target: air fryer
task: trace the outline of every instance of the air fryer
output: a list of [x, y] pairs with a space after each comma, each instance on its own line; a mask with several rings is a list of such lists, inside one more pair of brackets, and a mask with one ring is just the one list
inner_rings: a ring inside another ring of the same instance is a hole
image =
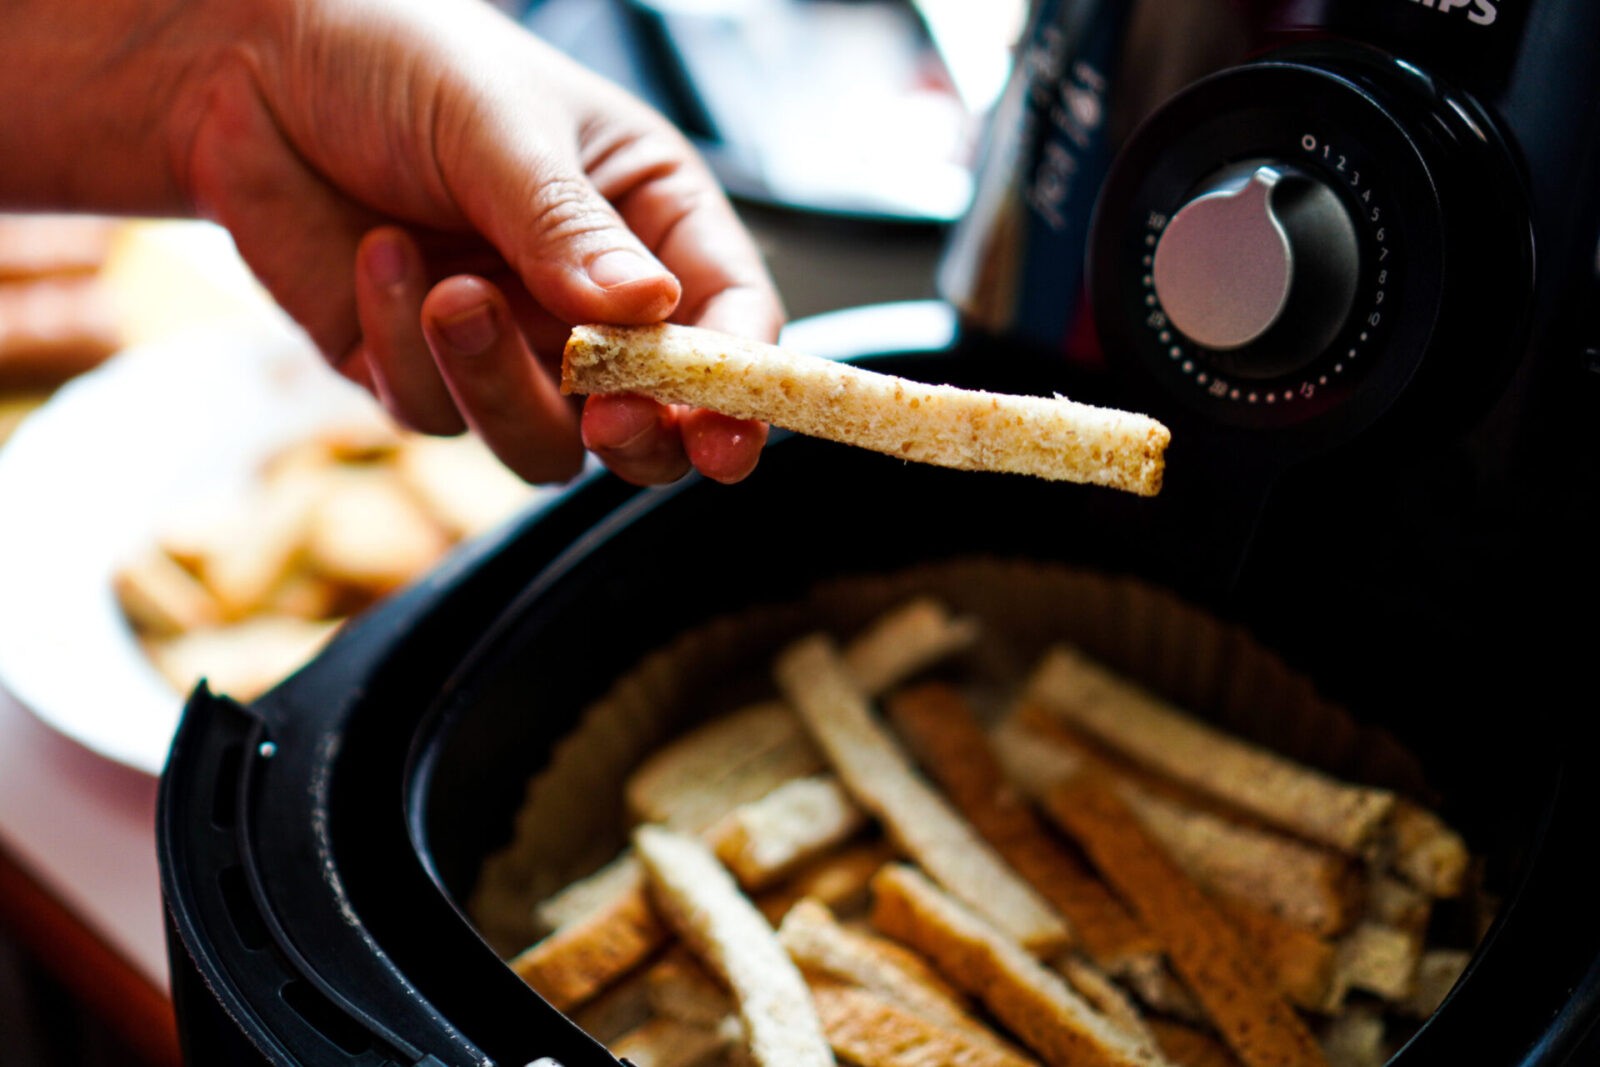
[[[1592, 403], [1596, 81], [1588, 57], [1600, 10], [1553, 3], [1248, 3], [1036, 4], [1011, 88], [990, 126], [975, 204], [954, 236], [940, 280], [961, 327], [945, 347], [858, 353], [863, 364], [926, 380], [1068, 396], [1158, 413], [1174, 430], [1165, 490], [1153, 500], [1017, 477], [947, 472], [780, 433], [748, 481], [639, 490], [599, 473], [476, 545], [349, 628], [310, 666], [249, 707], [202, 688], [191, 697], [163, 779], [159, 830], [175, 999], [189, 1061], [282, 1064], [609, 1064], [611, 1054], [522, 983], [473, 924], [467, 909], [484, 860], [508, 840], [529, 779], [547, 768], [593, 702], [649, 654], [723, 618], [761, 617], [747, 636], [754, 653], [809, 623], [820, 589], [914, 577], [964, 559], [1081, 572], [1152, 589], [1260, 647], [1349, 713], [1358, 734], [1409, 752], [1427, 798], [1467, 835], [1502, 903], [1465, 976], [1392, 1063], [1581, 1064], [1600, 1052], [1589, 1036], [1600, 990], [1600, 925], [1584, 875], [1595, 795], [1585, 662], [1596, 575], [1584, 542], [1596, 468], [1584, 428]], [[621, 786], [609, 778], [584, 785], [601, 799]]]

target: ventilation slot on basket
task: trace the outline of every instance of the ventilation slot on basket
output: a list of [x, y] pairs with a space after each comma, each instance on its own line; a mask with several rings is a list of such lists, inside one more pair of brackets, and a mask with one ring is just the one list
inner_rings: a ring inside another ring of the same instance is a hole
[[225, 907], [239, 941], [246, 949], [258, 951], [266, 947], [270, 940], [267, 928], [257, 908], [242, 868], [236, 865], [224, 868], [218, 875], [218, 884]]
[[238, 744], [230, 744], [221, 751], [218, 760], [219, 764], [215, 780], [215, 788], [212, 798], [211, 821], [217, 829], [232, 829], [236, 821], [237, 809], [237, 792], [242, 762], [242, 749]]
[[280, 994], [284, 1002], [312, 1028], [345, 1053], [355, 1056], [373, 1049], [372, 1036], [345, 1015], [315, 987], [303, 980], [294, 980], [283, 986]]

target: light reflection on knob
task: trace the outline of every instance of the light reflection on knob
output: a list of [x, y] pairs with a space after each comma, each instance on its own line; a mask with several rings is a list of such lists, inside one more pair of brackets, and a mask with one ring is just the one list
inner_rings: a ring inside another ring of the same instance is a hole
[[1317, 357], [1336, 335], [1353, 305], [1359, 270], [1359, 253], [1354, 226], [1335, 193], [1319, 181], [1277, 165], [1256, 163], [1227, 169], [1216, 175], [1167, 222], [1155, 251], [1151, 273], [1155, 292], [1172, 326], [1195, 344], [1219, 353], [1239, 352], [1220, 366], [1227, 372], [1257, 379], [1294, 371]]

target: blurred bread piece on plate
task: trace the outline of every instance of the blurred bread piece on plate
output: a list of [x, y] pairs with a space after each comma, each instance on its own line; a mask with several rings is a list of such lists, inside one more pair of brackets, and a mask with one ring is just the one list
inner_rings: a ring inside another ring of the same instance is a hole
[[166, 553], [153, 549], [127, 562], [113, 577], [113, 590], [124, 610], [137, 628], [152, 635], [166, 637], [220, 624], [222, 620], [222, 607], [202, 582]]
[[118, 225], [112, 220], [91, 216], [39, 214], [35, 215], [0, 215], [0, 392], [48, 391], [103, 362], [124, 344], [120, 309], [102, 274]]
[[403, 438], [395, 461], [400, 478], [453, 537], [460, 539], [476, 536], [499, 525], [529, 503], [538, 492], [500, 463], [479, 438], [469, 435], [447, 438], [410, 434]]
[[102, 281], [94, 276], [66, 276], [0, 283], [0, 390], [50, 389], [102, 363], [120, 348], [122, 337], [114, 302]]
[[197, 630], [150, 647], [152, 660], [177, 692], [188, 692], [203, 678], [212, 690], [246, 701], [266, 691], [308, 660], [333, 636], [338, 624], [280, 616], [258, 616], [228, 626]]
[[45, 213], [0, 215], [0, 283], [49, 276], [92, 274], [98, 272], [107, 260], [120, 221], [99, 216]]
[[451, 545], [450, 539], [408, 493], [390, 468], [356, 466], [328, 476], [328, 483], [311, 515], [305, 547], [312, 564], [334, 581], [358, 587], [377, 597], [387, 594], [413, 580], [439, 561]]

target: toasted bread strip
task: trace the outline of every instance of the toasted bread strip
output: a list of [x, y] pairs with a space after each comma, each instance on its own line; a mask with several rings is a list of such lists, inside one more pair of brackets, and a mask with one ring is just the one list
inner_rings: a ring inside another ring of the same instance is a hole
[[1122, 799], [1134, 808], [1147, 829], [1186, 872], [1209, 891], [1253, 903], [1326, 937], [1345, 931], [1356, 919], [1362, 902], [1357, 863], [1339, 854], [1255, 825], [1248, 825], [1175, 798], [1172, 792], [1111, 767], [1092, 752], [1067, 725], [1053, 720], [1035, 704], [1025, 703], [1016, 708], [994, 737], [1003, 767], [1036, 799], [1042, 799], [1054, 786], [1089, 769], [1117, 783]]
[[678, 944], [644, 971], [643, 981], [650, 1008], [656, 1015], [671, 1018], [684, 1024], [709, 1029], [716, 1029], [724, 1019], [736, 1011], [736, 1006], [731, 996], [699, 962], [688, 949]]
[[[538, 992], [562, 1011], [571, 1010], [632, 970], [669, 941], [669, 930], [657, 917], [646, 889], [644, 870], [631, 850], [627, 850], [589, 877], [571, 884], [536, 908], [539, 921], [554, 930], [510, 961], [513, 969]], [[810, 894], [834, 906], [865, 898], [870, 877], [891, 857], [887, 847], [875, 842], [843, 849], [818, 859], [792, 876], [790, 882], [761, 894], [758, 905], [774, 924], [795, 900]]]
[[1204, 1030], [1188, 1024], [1155, 1017], [1148, 1021], [1160, 1047], [1172, 1061], [1185, 1067], [1240, 1067], [1239, 1061], [1227, 1046]]
[[778, 931], [779, 941], [808, 978], [825, 977], [867, 990], [940, 1027], [961, 1033], [974, 1043], [1009, 1052], [1003, 1042], [971, 1017], [958, 993], [924, 963], [920, 957], [891, 941], [842, 927], [824, 905], [809, 899], [800, 902], [786, 915]]
[[578, 326], [565, 346], [561, 386], [564, 393], [641, 393], [666, 402], [690, 404], [911, 460], [967, 470], [998, 470], [1107, 486], [1150, 496], [1159, 491], [1170, 433], [1165, 426], [1145, 416], [1075, 403], [1062, 398], [1011, 396], [928, 385], [702, 329], [664, 324], [640, 327]]
[[1071, 988], [1098, 1012], [1127, 1033], [1153, 1047], [1160, 1047], [1154, 1033], [1133, 1001], [1112, 979], [1090, 962], [1069, 952], [1054, 963], [1055, 968], [1066, 980]]
[[1027, 1067], [1032, 1062], [993, 1043], [981, 1043], [965, 1032], [945, 1028], [875, 992], [824, 980], [812, 982], [813, 996], [824, 1030], [835, 1052], [845, 1060], [860, 1067]]
[[1059, 646], [1045, 657], [1027, 686], [1026, 697], [1067, 720], [1099, 742], [1136, 763], [1281, 829], [1355, 856], [1372, 840], [1396, 804], [1390, 791], [1344, 783], [1206, 725], [1134, 683], [1115, 674], [1073, 647]]
[[643, 892], [643, 872], [631, 850], [624, 849], [617, 857], [591, 874], [570, 883], [534, 907], [535, 922], [545, 934], [579, 921], [611, 904], [624, 895]]
[[[737, 806], [822, 767], [822, 759], [793, 711], [780, 702], [767, 702], [709, 722], [653, 755], [627, 781], [627, 801], [636, 818], [729, 835], [724, 847], [752, 885], [767, 885], [777, 874], [789, 873], [859, 819], [859, 809], [836, 802], [828, 833], [789, 836], [779, 845], [765, 845], [762, 836], [773, 824], [771, 817], [745, 817]], [[575, 883], [539, 906], [535, 913], [546, 929], [559, 929], [514, 958], [518, 975], [562, 1009], [571, 1008], [635, 966], [666, 942], [666, 927], [652, 921], [641, 870], [622, 860], [616, 870]], [[889, 686], [973, 641], [974, 629], [931, 600], [916, 600], [882, 615], [847, 646], [846, 658], [871, 686]], [[762, 910], [776, 922], [798, 896], [818, 896], [833, 904], [866, 894], [867, 881], [882, 863], [886, 853], [855, 848], [795, 875], [794, 883], [763, 894]]]
[[709, 832], [714, 851], [746, 890], [756, 891], [769, 886], [806, 861], [844, 842], [868, 823], [865, 815], [834, 777], [821, 775], [795, 779], [782, 785], [761, 798], [735, 808]]
[[1221, 1036], [1248, 1067], [1282, 1067], [1323, 1064], [1321, 1052], [1307, 1028], [1250, 955], [1248, 947], [1202, 891], [1162, 850], [1113, 786], [1094, 775], [1086, 775], [1058, 787], [1045, 799], [1050, 814], [1079, 841], [1099, 871], [1126, 899], [1144, 923], [1161, 940], [1175, 969], [1201, 1002]]
[[1218, 908], [1238, 930], [1249, 949], [1269, 971], [1277, 988], [1297, 1007], [1314, 1011], [1329, 1011], [1336, 994], [1338, 949], [1334, 944], [1264, 908], [1236, 898], [1217, 895], [1212, 898]]
[[629, 883], [581, 919], [565, 925], [510, 960], [512, 969], [557, 1009], [565, 1012], [581, 1004], [629, 970], [666, 941], [668, 934], [645, 892], [643, 869], [635, 867]]
[[1341, 988], [1358, 989], [1392, 1002], [1403, 1002], [1413, 994], [1423, 946], [1422, 938], [1414, 932], [1368, 921], [1360, 923], [1341, 940], [1338, 951], [1337, 979]]
[[1402, 800], [1397, 805], [1389, 827], [1390, 861], [1395, 871], [1412, 884], [1437, 898], [1457, 897], [1463, 890], [1470, 859], [1469, 852], [1462, 838], [1436, 815], [1417, 804]]
[[[1276, 912], [1244, 898], [1223, 893], [1213, 896], [1216, 904], [1240, 930], [1258, 957], [1266, 964], [1280, 990], [1298, 1007], [1326, 1011], [1335, 993], [1335, 945], [1307, 928], [1284, 919]], [[1055, 722], [1043, 722], [1025, 706], [1020, 713], [1008, 715], [989, 737], [1008, 772], [1033, 794], [1042, 795], [1055, 785], [1085, 770], [1092, 762], [1088, 751], [1072, 747], [1074, 736]], [[1117, 972], [1153, 1007], [1184, 1019], [1199, 1019], [1186, 994], [1176, 1001], [1168, 985], [1153, 984], [1151, 978], [1165, 974], [1164, 966], [1153, 970], [1146, 968], [1133, 973]], [[1085, 921], [1081, 925], [1086, 946], [1097, 927]], [[1128, 916], [1140, 936], [1149, 940], [1149, 935]], [[1033, 728], [1048, 725], [1048, 732]]]
[[866, 906], [871, 879], [884, 864], [894, 859], [894, 849], [883, 839], [873, 839], [852, 844], [813, 860], [778, 885], [759, 894], [756, 898], [757, 906], [773, 925], [778, 925], [790, 909], [803, 899], [811, 898], [836, 912]]
[[1007, 779], [972, 711], [959, 691], [950, 686], [931, 683], [898, 692], [885, 703], [888, 715], [914, 755], [959, 810], [1008, 863], [1069, 922], [1074, 940], [1107, 972], [1123, 975], [1160, 968], [1159, 946], [1097, 878], [1042, 823], [1025, 797]]
[[1168, 851], [1183, 870], [1209, 890], [1260, 905], [1320, 935], [1331, 936], [1348, 929], [1360, 911], [1360, 888], [1355, 868], [1338, 855], [1262, 830], [1229, 821], [1206, 812], [1190, 809], [1137, 789], [1126, 789], [1123, 796], [1148, 831]]
[[1068, 941], [1067, 927], [1040, 896], [1005, 865], [948, 803], [919, 777], [888, 731], [880, 724], [828, 638], [818, 635], [798, 641], [779, 655], [775, 668], [778, 684], [859, 804], [878, 818], [892, 837], [940, 882], [1031, 951], [1044, 955], [1059, 951]]
[[914, 676], [923, 669], [971, 646], [978, 638], [978, 627], [974, 619], [952, 615], [946, 605], [931, 598], [921, 596], [883, 615], [846, 645], [843, 653], [847, 669], [860, 687], [869, 694], [877, 695]]
[[768, 701], [746, 707], [704, 723], [649, 755], [628, 777], [624, 791], [629, 813], [636, 821], [657, 823], [690, 832], [708, 829], [735, 806], [759, 798], [783, 782], [824, 770], [825, 763], [792, 711], [780, 701]]
[[753, 1063], [760, 1067], [804, 1067], [835, 1064], [804, 981], [769, 926], [706, 847], [694, 838], [660, 827], [646, 825], [635, 830], [634, 843], [649, 879], [657, 910], [697, 956], [732, 991]]
[[[777, 701], [749, 707], [708, 722], [653, 753], [630, 775], [624, 790], [632, 818], [694, 831], [709, 827], [735, 806], [758, 798], [787, 781], [823, 770], [824, 762], [791, 709]], [[852, 677], [870, 694], [877, 694], [971, 644], [978, 634], [972, 620], [954, 617], [944, 605], [930, 598], [918, 598], [882, 614], [849, 642], [843, 653]]]
[[1359, 1008], [1352, 1008], [1323, 1022], [1320, 1031], [1320, 1040], [1330, 1067], [1382, 1067], [1390, 1058], [1385, 1021], [1380, 1013], [1364, 1005]]
[[723, 1031], [692, 1026], [669, 1018], [653, 1018], [611, 1043], [610, 1052], [619, 1059], [624, 1059], [638, 1067], [702, 1067], [718, 1060], [729, 1043], [729, 1035]]
[[607, 1045], [649, 1020], [653, 1013], [643, 972], [635, 972], [626, 979], [614, 984], [570, 1014], [572, 1020], [593, 1038]]
[[1464, 949], [1443, 948], [1425, 951], [1418, 962], [1414, 988], [1411, 996], [1398, 1007], [1413, 1018], [1425, 1018], [1437, 1010], [1464, 973], [1472, 957], [1472, 952]]
[[451, 438], [412, 433], [401, 440], [395, 461], [397, 476], [425, 509], [456, 540], [474, 537], [499, 525], [534, 499], [542, 491], [523, 481], [495, 457], [480, 437], [470, 433]]
[[914, 868], [900, 864], [887, 865], [874, 880], [873, 924], [890, 936], [909, 945], [928, 958], [949, 982], [979, 998], [996, 1018], [1051, 1067], [1078, 1067], [1082, 1065], [1150, 1065], [1167, 1063], [1157, 1049], [1137, 1039], [1094, 1010], [1058, 976], [1043, 966], [993, 925], [937, 887]]
[[1036, 800], [1058, 785], [1090, 769], [1105, 769], [1071, 734], [1050, 718], [1046, 712], [1026, 703], [1014, 706], [989, 732], [990, 744], [1005, 778], [1025, 794]]

